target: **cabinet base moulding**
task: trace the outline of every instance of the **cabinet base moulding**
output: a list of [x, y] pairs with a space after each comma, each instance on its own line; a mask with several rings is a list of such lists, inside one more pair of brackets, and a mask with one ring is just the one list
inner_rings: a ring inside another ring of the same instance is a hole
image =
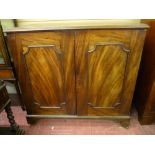
[[98, 119], [109, 120], [118, 121], [116, 122], [120, 123], [121, 126], [125, 128], [128, 128], [130, 124], [130, 116], [82, 116], [68, 115], [64, 116], [66, 115], [27, 115], [26, 117], [28, 124], [33, 124], [37, 123], [38, 120], [43, 119]]

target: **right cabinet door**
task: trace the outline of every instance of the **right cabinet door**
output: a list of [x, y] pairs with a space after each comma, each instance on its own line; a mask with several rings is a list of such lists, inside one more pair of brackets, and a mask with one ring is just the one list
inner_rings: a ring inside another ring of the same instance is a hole
[[130, 111], [131, 102], [137, 76], [141, 55], [145, 34], [145, 30], [140, 30], [126, 29], [114, 30], [86, 30], [76, 31], [75, 43], [76, 79], [77, 106], [77, 115], [104, 116], [109, 116], [128, 115]]

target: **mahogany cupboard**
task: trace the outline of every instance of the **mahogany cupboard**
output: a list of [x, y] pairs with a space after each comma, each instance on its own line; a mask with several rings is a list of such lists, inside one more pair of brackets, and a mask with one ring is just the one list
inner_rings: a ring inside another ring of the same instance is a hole
[[26, 106], [28, 123], [31, 123], [38, 118], [106, 118], [118, 120], [124, 126], [128, 126], [130, 118], [130, 108], [138, 71], [146, 30], [148, 26], [144, 24], [112, 26], [105, 26], [100, 24], [99, 26], [89, 25], [76, 26], [74, 25], [51, 27], [46, 29], [42, 28], [33, 29], [29, 28], [17, 28], [5, 31], [7, 34], [8, 40], [14, 60], [14, 64], [21, 88], [23, 100]]

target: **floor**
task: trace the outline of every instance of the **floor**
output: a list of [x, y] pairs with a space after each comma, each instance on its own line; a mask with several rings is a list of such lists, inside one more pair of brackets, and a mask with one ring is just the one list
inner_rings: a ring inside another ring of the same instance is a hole
[[[127, 129], [121, 127], [119, 123], [111, 120], [91, 119], [40, 119], [36, 124], [32, 125], [27, 124], [26, 117], [26, 112], [22, 111], [20, 107], [18, 106], [12, 106], [12, 108], [15, 118], [16, 121], [20, 127], [24, 129], [26, 135], [154, 135], [155, 133], [155, 124], [142, 126], [139, 123], [137, 119], [137, 114], [135, 110], [133, 110], [131, 118], [131, 123], [129, 128]], [[0, 116], [0, 127], [8, 127], [9, 125], [5, 112], [3, 112]]]

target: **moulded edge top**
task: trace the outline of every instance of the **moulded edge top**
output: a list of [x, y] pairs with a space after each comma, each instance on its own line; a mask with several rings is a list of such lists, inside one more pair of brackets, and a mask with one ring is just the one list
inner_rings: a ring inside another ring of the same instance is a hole
[[37, 25], [31, 26], [17, 27], [5, 29], [3, 29], [3, 32], [8, 33], [15, 32], [19, 32], [36, 31], [41, 31], [58, 30], [72, 30], [89, 29], [147, 29], [150, 27], [146, 24], [140, 23], [133, 24], [125, 23], [116, 23], [112, 24], [105, 23], [101, 20], [76, 20], [68, 21], [70, 20], [63, 21], [57, 21], [52, 23], [47, 27], [44, 26], [44, 24], [40, 26], [35, 26]]

